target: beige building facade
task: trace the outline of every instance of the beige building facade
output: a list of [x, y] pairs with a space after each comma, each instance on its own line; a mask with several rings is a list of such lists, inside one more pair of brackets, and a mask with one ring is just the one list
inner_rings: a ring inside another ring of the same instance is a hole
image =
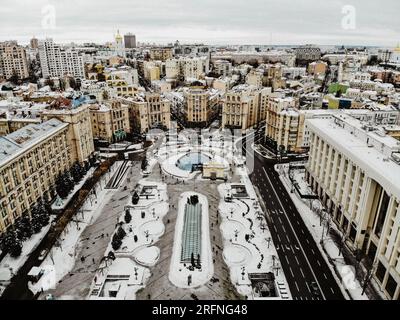
[[135, 95], [134, 97], [126, 98], [121, 98], [121, 102], [127, 106], [129, 111], [129, 119], [132, 132], [144, 133], [153, 128], [165, 128], [169, 129], [171, 124], [170, 121], [170, 114], [171, 102], [158, 93], [147, 93], [142, 95]]
[[151, 60], [157, 60], [165, 62], [167, 60], [172, 58], [173, 56], [173, 49], [170, 47], [156, 47], [150, 49], [150, 56]]
[[54, 195], [55, 181], [59, 175], [70, 169], [73, 162], [70, 151], [70, 144], [68, 140], [69, 133], [68, 130], [69, 125], [56, 119], [52, 119], [41, 124], [32, 124], [6, 136], [0, 138], [0, 147], [1, 151], [0, 162], [0, 234], [4, 232], [20, 217], [26, 214], [30, 214], [30, 209], [37, 203], [39, 199], [51, 199]]
[[279, 147], [283, 146], [284, 150], [290, 152], [301, 152], [302, 150], [305, 115], [297, 109], [298, 101], [294, 98], [269, 97], [266, 118], [266, 127], [265, 134], [268, 141], [273, 141], [277, 151]]
[[42, 112], [41, 116], [44, 121], [55, 118], [69, 124], [68, 137], [68, 141], [70, 145], [70, 154], [74, 162], [78, 161], [81, 163], [87, 162], [89, 158], [94, 152], [94, 146], [92, 128], [91, 119], [89, 109], [89, 105], [82, 105], [78, 107], [64, 106], [66, 107], [50, 107]]
[[200, 127], [209, 125], [208, 124], [218, 112], [219, 100], [219, 96], [217, 93], [202, 89], [198, 88], [193, 88], [186, 91], [184, 95], [185, 115], [185, 119], [189, 126]]
[[130, 134], [129, 110], [127, 106], [116, 100], [112, 100], [100, 105], [96, 104], [89, 106], [93, 137], [100, 140], [106, 141], [110, 143], [120, 141], [124, 139], [129, 132]]
[[6, 80], [16, 75], [20, 79], [25, 79], [29, 77], [28, 61], [25, 49], [17, 44], [17, 42], [13, 41], [6, 42], [0, 42], [0, 78], [2, 74]]
[[258, 118], [259, 98], [259, 91], [247, 87], [245, 88], [238, 88], [230, 90], [226, 93], [224, 98], [222, 101], [222, 128], [240, 129], [244, 131], [257, 125], [259, 120]]
[[310, 152], [309, 160], [306, 166], [306, 177], [313, 191], [319, 196], [331, 219], [343, 233], [345, 242], [349, 248], [356, 252], [360, 250], [369, 260], [372, 266], [374, 278], [383, 293], [388, 299], [399, 300], [400, 292], [400, 188], [400, 150], [396, 140], [390, 136], [382, 137], [377, 135], [372, 131], [365, 130], [360, 121], [342, 115], [332, 117], [328, 119], [316, 119], [306, 120], [311, 133]]

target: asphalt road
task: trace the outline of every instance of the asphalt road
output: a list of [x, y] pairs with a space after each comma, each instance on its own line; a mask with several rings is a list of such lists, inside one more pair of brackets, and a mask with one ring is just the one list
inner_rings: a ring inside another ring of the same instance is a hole
[[345, 299], [320, 251], [297, 210], [284, 186], [280, 180], [278, 174], [274, 169], [274, 162], [270, 160], [268, 161], [257, 155], [254, 157], [248, 153], [248, 158], [254, 158], [254, 169], [251, 175], [251, 179], [254, 185], [258, 187], [266, 207], [266, 218], [272, 235], [273, 241], [277, 249], [282, 269], [287, 279], [294, 300], [338, 300]]

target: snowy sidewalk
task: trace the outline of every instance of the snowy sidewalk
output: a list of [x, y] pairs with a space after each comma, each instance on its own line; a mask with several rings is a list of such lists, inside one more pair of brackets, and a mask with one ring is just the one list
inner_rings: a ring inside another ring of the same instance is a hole
[[[114, 231], [116, 222], [126, 203], [129, 195], [129, 190], [116, 193], [115, 190], [109, 190], [105, 189], [106, 182], [104, 178], [96, 185], [97, 199], [87, 200], [80, 213], [75, 217], [75, 221], [71, 221], [59, 242], [59, 247], [54, 247], [42, 265], [50, 272], [48, 278], [44, 277], [37, 283], [31, 286], [32, 290], [40, 291], [42, 287], [50, 289], [40, 296], [42, 300], [46, 294], [51, 294], [58, 299], [83, 299], [87, 294], [92, 279], [107, 246], [111, 235]], [[119, 168], [120, 163], [116, 163], [109, 176]], [[55, 288], [51, 281], [55, 281], [57, 284]], [[123, 186], [128, 184], [125, 179]], [[79, 258], [86, 257], [83, 261]], [[130, 175], [130, 168], [127, 174]], [[139, 170], [138, 166], [135, 170]]]

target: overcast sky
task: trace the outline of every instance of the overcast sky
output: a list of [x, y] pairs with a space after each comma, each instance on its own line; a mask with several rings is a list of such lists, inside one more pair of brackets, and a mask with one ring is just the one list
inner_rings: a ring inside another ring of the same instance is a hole
[[[395, 46], [400, 40], [400, 0], [352, 0], [346, 1], [332, 0], [177, 0], [0, 0], [0, 40], [14, 39], [26, 44], [34, 34], [37, 38], [52, 37], [57, 42], [100, 42], [112, 41], [117, 29], [124, 33], [130, 32], [135, 33], [139, 42], [169, 43], [179, 39], [181, 43], [194, 42], [202, 42], [208, 44], [330, 44]], [[343, 15], [342, 10], [345, 5], [354, 5], [356, 17], [354, 29], [343, 29], [342, 24]], [[52, 13], [50, 4], [56, 9], [55, 28], [42, 28], [51, 25], [52, 18], [46, 19], [49, 15], [42, 14], [42, 10]]]

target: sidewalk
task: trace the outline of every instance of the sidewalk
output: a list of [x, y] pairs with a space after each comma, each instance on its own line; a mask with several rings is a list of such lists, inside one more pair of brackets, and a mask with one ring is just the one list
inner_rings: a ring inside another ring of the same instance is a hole
[[[128, 173], [119, 189], [115, 190], [104, 189], [106, 182], [101, 183], [102, 190], [98, 192], [97, 203], [88, 210], [83, 210], [83, 214], [89, 219], [89, 222], [79, 222], [80, 228], [85, 228], [77, 238], [65, 242], [62, 247], [55, 248], [65, 260], [73, 259], [71, 262], [67, 262], [61, 267], [65, 270], [59, 270], [65, 275], [59, 280], [55, 289], [48, 290], [41, 294], [40, 299], [44, 299], [49, 293], [58, 299], [85, 299], [89, 292], [90, 286], [113, 233], [118, 219], [124, 209], [125, 205], [129, 199], [131, 189], [123, 190], [125, 186], [129, 186], [136, 183], [135, 176], [139, 178], [140, 166], [137, 162], [133, 167], [128, 169]], [[68, 238], [68, 233], [64, 235], [64, 239]], [[60, 265], [60, 261], [56, 262], [56, 266]], [[75, 229], [75, 224], [69, 227]], [[53, 254], [54, 260], [56, 260], [55, 254]], [[85, 260], [80, 260], [82, 256]]]

